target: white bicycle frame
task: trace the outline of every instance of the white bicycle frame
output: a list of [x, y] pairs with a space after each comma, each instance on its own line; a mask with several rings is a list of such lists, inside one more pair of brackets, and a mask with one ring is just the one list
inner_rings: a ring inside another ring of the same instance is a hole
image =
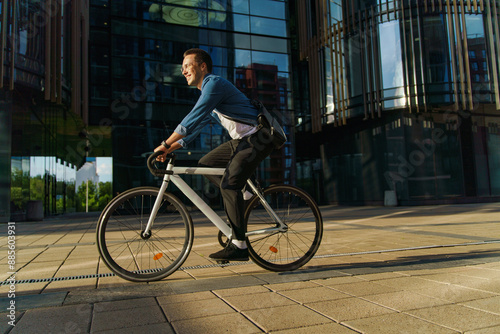
[[[197, 194], [179, 175], [183, 174], [202, 175], [216, 175], [223, 176], [225, 169], [223, 168], [193, 167], [174, 167], [170, 160], [165, 170], [173, 172], [165, 175], [161, 186], [146, 227], [143, 233], [147, 235], [150, 231], [157, 213], [162, 203], [164, 194], [168, 186], [170, 181], [177, 186], [180, 191], [189, 198], [194, 205], [230, 240], [232, 236], [232, 230], [230, 226]], [[245, 236], [283, 232], [287, 230], [287, 225], [283, 223], [267, 202], [259, 190], [249, 179], [247, 182], [254, 194], [258, 196], [265, 209], [277, 224], [277, 227], [257, 230], [247, 232]]]

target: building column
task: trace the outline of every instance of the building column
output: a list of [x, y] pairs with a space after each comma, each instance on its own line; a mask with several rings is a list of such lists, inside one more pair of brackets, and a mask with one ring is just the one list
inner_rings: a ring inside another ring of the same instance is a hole
[[10, 207], [11, 163], [12, 119], [12, 92], [0, 89], [0, 222], [8, 222], [10, 219]]

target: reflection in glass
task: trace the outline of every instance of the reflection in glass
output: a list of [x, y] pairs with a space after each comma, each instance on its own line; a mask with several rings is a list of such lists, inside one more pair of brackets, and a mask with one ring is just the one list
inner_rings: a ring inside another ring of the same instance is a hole
[[393, 97], [397, 98], [390, 105], [393, 107], [404, 106], [406, 102], [405, 101], [403, 71], [403, 67], [401, 51], [401, 42], [399, 30], [399, 20], [385, 23], [379, 25], [381, 67], [382, 71], [382, 84], [384, 90], [388, 89], [397, 88], [391, 95], [385, 94], [384, 97], [389, 98]]
[[247, 50], [243, 50], [237, 49], [235, 51], [235, 60], [234, 67], [246, 67], [250, 65], [251, 63], [251, 51]]
[[473, 95], [475, 99], [482, 102], [490, 102], [490, 94], [481, 94], [480, 91], [486, 91], [490, 90], [490, 85], [488, 71], [488, 60], [486, 56], [486, 43], [484, 29], [483, 19], [481, 15], [465, 15], [466, 20], [467, 42], [469, 57], [471, 82], [473, 91], [477, 93]]
[[[245, 0], [217, 0], [223, 5], [221, 6], [226, 6], [227, 10], [231, 12], [237, 13], [248, 14], [249, 12], [248, 7], [248, 3], [251, 1]], [[209, 2], [215, 2], [213, 0]]]
[[286, 3], [272, 0], [254, 0], [248, 1], [250, 4], [250, 14], [253, 15], [263, 16], [282, 19], [285, 19], [285, 4]]
[[164, 0], [165, 4], [159, 3], [154, 3], [150, 5], [148, 11], [151, 20], [161, 20], [168, 23], [175, 24], [199, 27], [204, 27], [225, 28], [226, 15], [224, 6], [215, 1], [211, 1], [210, 6], [210, 11], [205, 10], [200, 8], [206, 8], [206, 1], [202, 0]]
[[252, 63], [255, 63], [269, 65], [276, 65], [279, 71], [287, 72], [289, 67], [289, 62], [288, 55], [286, 54], [270, 53], [266, 52], [252, 51]]
[[203, 10], [191, 8], [179, 7], [164, 5], [152, 4], [149, 9], [150, 14], [153, 18], [157, 17], [161, 17], [162, 20], [168, 23], [198, 27], [207, 25], [207, 12]]
[[354, 97], [363, 94], [362, 80], [357, 79], [362, 78], [363, 74], [362, 73], [361, 52], [365, 49], [361, 47], [361, 46], [359, 33], [352, 35], [348, 40], [348, 52], [349, 58], [347, 59], [349, 87], [350, 91], [350, 96]]
[[233, 14], [234, 20], [234, 24], [233, 22], [234, 27], [234, 31], [241, 32], [250, 32], [250, 29], [249, 16], [245, 15]]
[[429, 83], [448, 83], [450, 78], [449, 57], [447, 47], [447, 38], [445, 17], [442, 15], [425, 17], [423, 26], [424, 32], [423, 45], [425, 52], [424, 52], [427, 74], [426, 81]]
[[251, 35], [251, 41], [252, 49], [257, 50], [265, 51], [274, 52], [286, 53], [288, 48], [288, 41], [282, 38], [268, 37], [263, 36]]
[[285, 37], [287, 36], [286, 21], [282, 20], [278, 20], [259, 17], [255, 17], [251, 16], [251, 32], [255, 34], [271, 35], [274, 36]]

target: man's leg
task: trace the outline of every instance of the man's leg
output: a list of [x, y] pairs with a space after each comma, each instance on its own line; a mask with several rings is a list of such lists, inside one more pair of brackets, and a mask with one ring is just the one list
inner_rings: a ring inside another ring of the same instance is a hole
[[[269, 143], [263, 142], [263, 138], [269, 137], [262, 137], [262, 131], [268, 131], [263, 129], [251, 136], [240, 141], [236, 148], [226, 168], [226, 171], [222, 178], [220, 185], [225, 207], [226, 213], [233, 229], [233, 243], [242, 248], [246, 248], [245, 238], [246, 228], [244, 217], [244, 202], [242, 192], [248, 178], [254, 173], [260, 162], [270, 154], [273, 148]], [[222, 254], [211, 254], [212, 258], [222, 257]]]
[[[198, 165], [201, 167], [222, 168], [226, 168], [238, 144], [239, 140], [231, 140], [220, 145], [208, 153], [199, 160]], [[207, 175], [206, 176], [211, 182], [219, 187], [220, 186], [221, 176]]]

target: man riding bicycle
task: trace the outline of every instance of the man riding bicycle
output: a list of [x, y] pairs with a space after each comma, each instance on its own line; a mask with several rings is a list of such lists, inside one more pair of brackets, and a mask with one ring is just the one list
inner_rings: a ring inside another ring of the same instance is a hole
[[165, 155], [186, 146], [197, 137], [203, 128], [213, 119], [217, 120], [229, 133], [231, 140], [220, 145], [200, 159], [199, 165], [204, 167], [225, 168], [225, 172], [222, 177], [214, 176], [207, 176], [211, 181], [220, 187], [226, 213], [232, 228], [232, 240], [225, 249], [210, 255], [211, 259], [233, 261], [248, 261], [248, 253], [245, 235], [247, 229], [244, 218], [244, 201], [242, 192], [247, 180], [255, 171], [258, 166], [273, 150], [273, 143], [269, 140], [270, 136], [269, 129], [260, 125], [257, 119], [260, 112], [243, 93], [227, 80], [219, 76], [212, 74], [212, 59], [206, 51], [199, 49], [190, 49], [185, 52], [182, 67], [182, 73], [187, 81], [188, 85], [196, 87], [202, 92], [194, 107], [175, 129], [173, 134], [153, 151], [162, 151], [166, 153], [156, 158], [161, 161], [165, 161]]

